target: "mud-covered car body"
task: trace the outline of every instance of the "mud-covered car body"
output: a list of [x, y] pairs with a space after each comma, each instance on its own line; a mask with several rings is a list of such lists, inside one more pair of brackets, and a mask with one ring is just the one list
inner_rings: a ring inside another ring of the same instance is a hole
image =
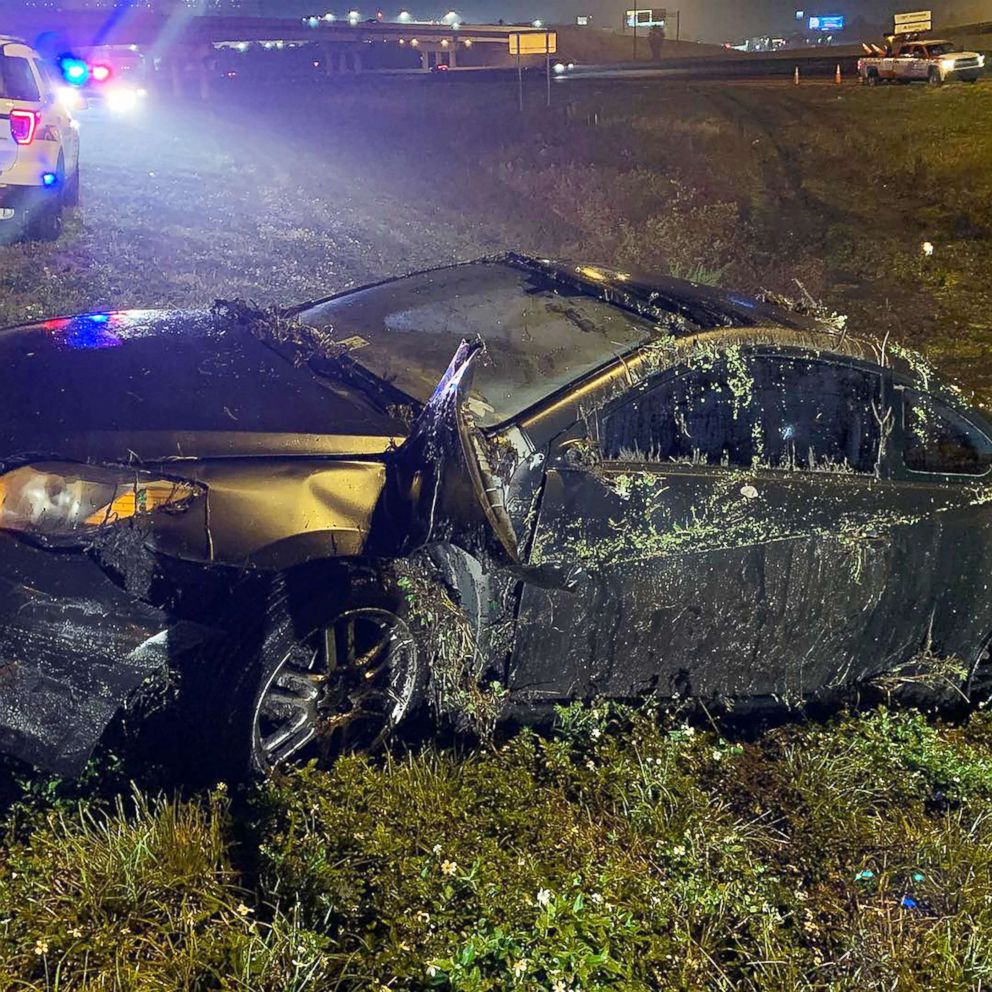
[[[342, 569], [386, 568], [436, 584], [462, 624], [460, 679], [498, 688], [499, 715], [535, 716], [564, 700], [602, 696], [794, 701], [884, 678], [951, 681], [965, 693], [992, 630], [990, 425], [908, 351], [859, 342], [828, 324], [752, 299], [671, 280], [644, 281], [611, 270], [509, 256], [421, 273], [332, 297], [279, 316], [221, 304], [210, 311], [92, 315], [15, 328], [0, 335], [7, 417], [0, 432], [4, 509], [0, 564], [6, 592], [0, 617], [0, 748], [61, 772], [78, 770], [115, 712], [172, 673], [207, 668], [221, 617], [246, 576], [295, 576], [324, 561]], [[73, 530], [44, 515], [79, 485], [112, 495]], [[435, 642], [430, 663], [451, 662]]]

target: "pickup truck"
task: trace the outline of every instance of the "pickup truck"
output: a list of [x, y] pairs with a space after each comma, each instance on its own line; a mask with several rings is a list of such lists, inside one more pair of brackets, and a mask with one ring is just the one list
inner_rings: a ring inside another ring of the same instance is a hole
[[981, 53], [958, 51], [951, 42], [939, 40], [896, 41], [884, 51], [876, 46], [862, 46], [876, 53], [862, 58], [858, 61], [858, 71], [861, 82], [870, 86], [878, 85], [884, 81], [896, 81], [903, 84], [918, 80], [926, 81], [933, 86], [941, 85], [949, 78], [957, 78], [970, 83], [976, 82], [983, 69], [985, 60]]

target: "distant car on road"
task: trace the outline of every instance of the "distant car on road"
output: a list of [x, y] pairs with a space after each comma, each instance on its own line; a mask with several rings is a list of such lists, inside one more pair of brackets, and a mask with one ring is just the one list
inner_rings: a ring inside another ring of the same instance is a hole
[[62, 231], [64, 208], [78, 204], [80, 180], [78, 131], [69, 109], [59, 97], [59, 87], [53, 73], [34, 49], [17, 39], [0, 36], [0, 245], [25, 236], [54, 241]]
[[147, 68], [144, 56], [140, 53], [118, 48], [81, 49], [78, 59], [71, 59], [72, 64], [84, 64], [86, 72], [85, 80], [78, 88], [81, 98], [87, 106], [100, 106], [116, 114], [130, 114], [136, 111], [147, 97]]
[[179, 726], [155, 739], [191, 749], [200, 772], [238, 774], [376, 744], [430, 700], [437, 712], [468, 719], [541, 719], [568, 699], [659, 697], [738, 707], [858, 694], [874, 684], [910, 685], [929, 698], [988, 695], [987, 648], [992, 630], [992, 425], [912, 353], [856, 338], [810, 317], [736, 293], [591, 266], [511, 255], [409, 275], [277, 313], [220, 303], [211, 310], [107, 313], [38, 322], [0, 332], [0, 579], [0, 749], [59, 772], [76, 773], [121, 706], [175, 706]]
[[969, 83], [975, 83], [983, 71], [985, 60], [981, 53], [958, 50], [953, 43], [941, 40], [898, 41], [889, 53], [864, 57], [858, 63], [859, 76], [862, 82], [871, 86], [890, 81], [908, 83], [915, 80], [925, 81], [934, 86], [942, 85], [947, 80], [956, 78]]

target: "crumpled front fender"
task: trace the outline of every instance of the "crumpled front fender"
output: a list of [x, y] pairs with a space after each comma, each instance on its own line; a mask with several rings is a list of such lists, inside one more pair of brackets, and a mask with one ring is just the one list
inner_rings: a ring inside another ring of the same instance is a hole
[[135, 599], [113, 583], [94, 561], [83, 553], [59, 553], [36, 548], [7, 535], [0, 537], [0, 751], [50, 771], [67, 775], [79, 774], [114, 714], [148, 682], [164, 675], [180, 650], [186, 650], [197, 634], [193, 624], [172, 625], [164, 613]]

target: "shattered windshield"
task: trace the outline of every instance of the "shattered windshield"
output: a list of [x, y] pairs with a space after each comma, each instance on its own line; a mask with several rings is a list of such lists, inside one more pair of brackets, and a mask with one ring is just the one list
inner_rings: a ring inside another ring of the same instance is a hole
[[655, 325], [588, 295], [554, 283], [541, 274], [531, 273], [503, 264], [485, 263], [460, 266], [413, 276], [332, 299], [300, 314], [302, 320], [317, 327], [331, 325], [335, 339], [350, 346], [352, 359], [422, 403], [429, 398], [462, 339], [482, 338], [487, 349], [476, 370], [467, 405], [481, 426], [493, 426], [515, 416], [549, 394], [648, 341], [656, 332]]

